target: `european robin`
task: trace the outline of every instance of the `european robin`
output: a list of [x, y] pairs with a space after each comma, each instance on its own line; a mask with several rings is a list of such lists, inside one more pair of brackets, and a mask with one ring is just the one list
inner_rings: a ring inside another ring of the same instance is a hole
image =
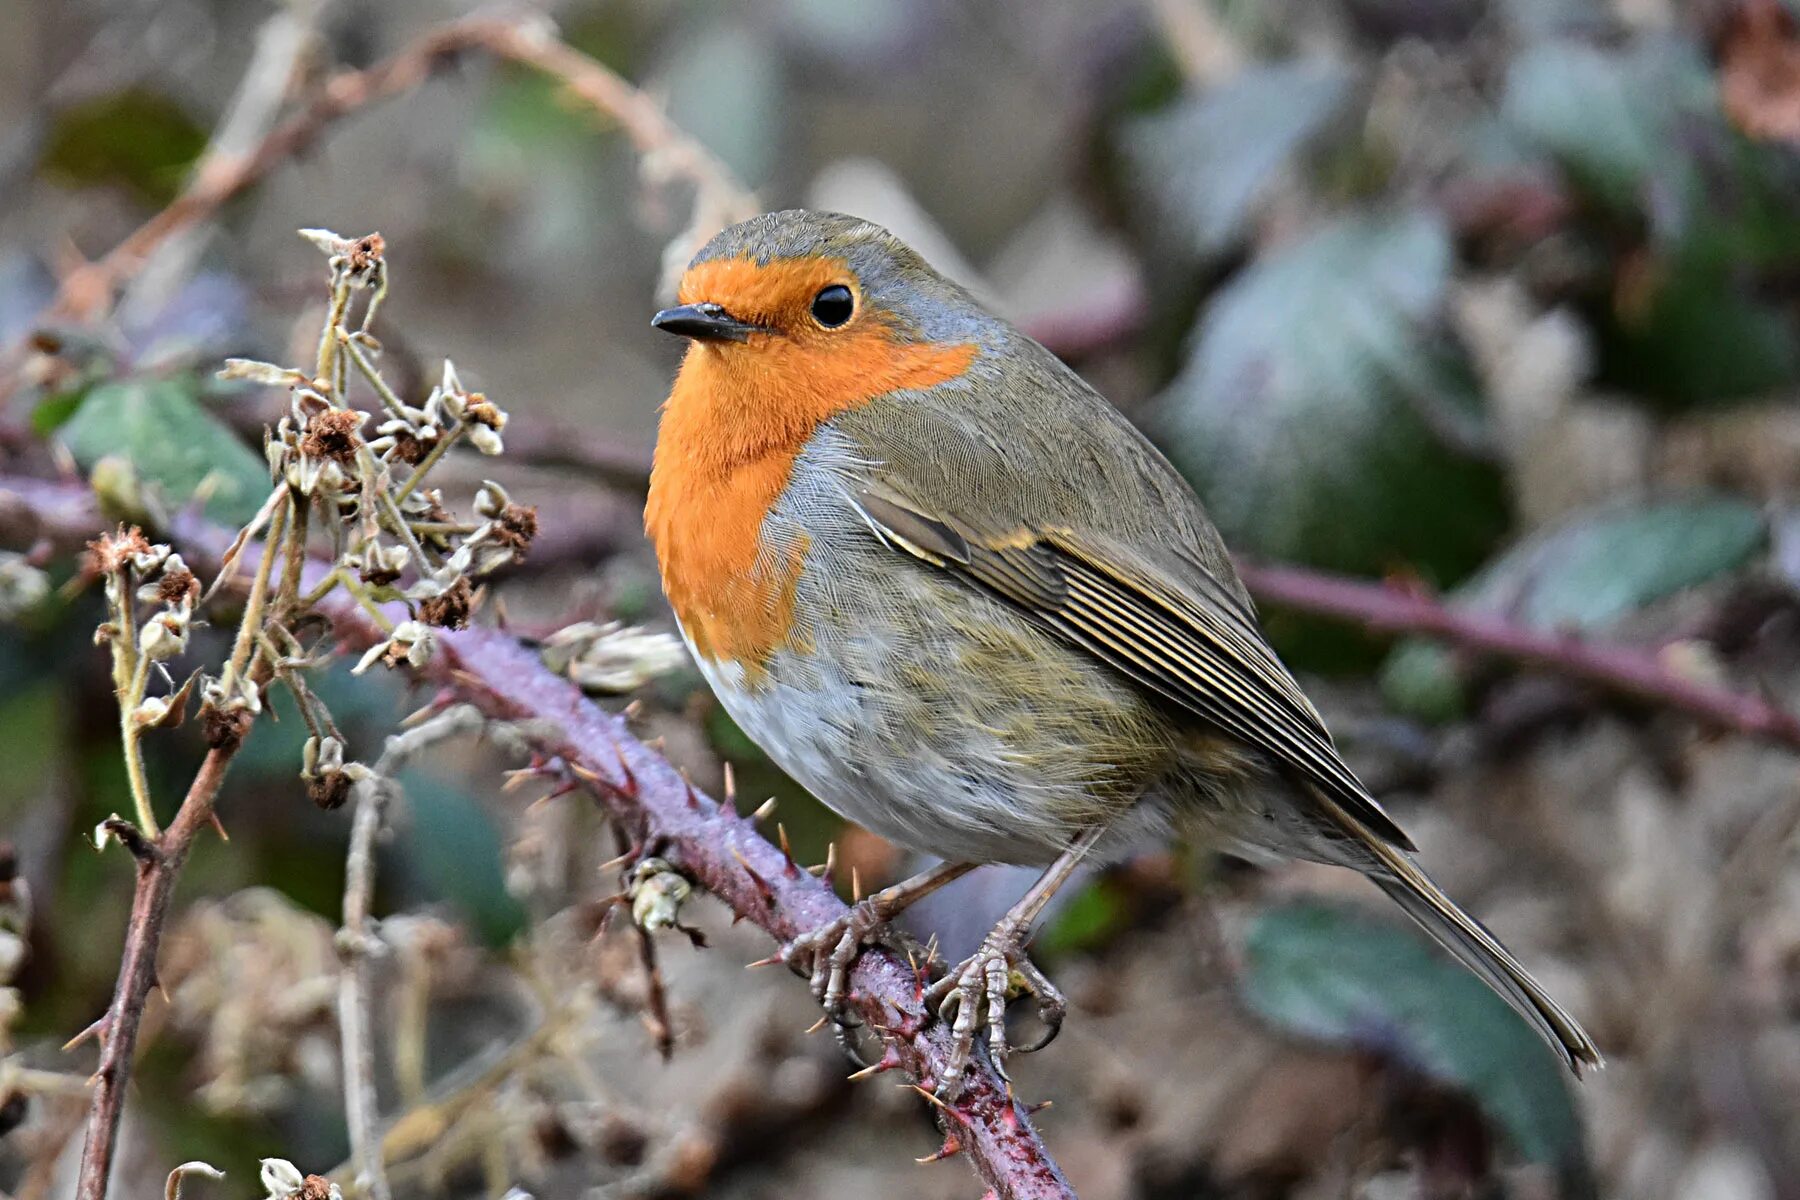
[[1047, 350], [981, 305], [881, 227], [846, 215], [786, 210], [728, 227], [695, 255], [680, 284], [678, 306], [655, 314], [653, 326], [691, 340], [661, 418], [645, 517], [668, 599], [698, 664], [727, 711], [776, 763], [841, 815], [945, 864], [859, 902], [846, 919], [794, 941], [782, 952], [835, 1013], [852, 960], [905, 905], [982, 863], [1047, 864], [1045, 874], [968, 959], [937, 982], [927, 997], [953, 1025], [961, 1065], [983, 1027], [1000, 1062], [1008, 984], [1023, 977], [1053, 1034], [1066, 1006], [1022, 949], [1032, 921], [1085, 855], [1112, 855], [1181, 826], [1211, 846], [1260, 858], [1285, 855], [1359, 870], [1509, 1003], [1577, 1071], [1601, 1061], [1593, 1041], [1485, 928], [1451, 901], [1416, 863], [1413, 844], [1341, 758], [1321, 717], [1268, 644], [1222, 541], [1186, 481], [1120, 413]]

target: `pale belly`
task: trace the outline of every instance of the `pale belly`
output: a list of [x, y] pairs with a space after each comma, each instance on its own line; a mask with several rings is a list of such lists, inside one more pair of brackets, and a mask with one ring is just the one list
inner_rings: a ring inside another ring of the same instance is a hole
[[1083, 828], [1100, 823], [1110, 830], [1099, 852], [1107, 855], [1167, 833], [1169, 809], [1155, 796], [1158, 781], [1176, 756], [1141, 719], [1141, 701], [1126, 689], [1056, 677], [1068, 667], [1061, 663], [1040, 680], [1023, 657], [1010, 670], [956, 663], [967, 651], [947, 644], [923, 644], [903, 635], [845, 639], [828, 655], [779, 651], [752, 688], [738, 665], [695, 659], [727, 712], [779, 767], [840, 815], [907, 849], [957, 861], [1040, 864], [1052, 861]]

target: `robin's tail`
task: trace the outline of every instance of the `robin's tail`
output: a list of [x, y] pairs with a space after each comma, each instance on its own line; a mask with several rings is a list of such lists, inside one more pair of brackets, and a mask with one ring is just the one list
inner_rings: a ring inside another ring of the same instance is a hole
[[1463, 911], [1403, 851], [1370, 832], [1331, 799], [1322, 795], [1318, 797], [1336, 824], [1374, 857], [1380, 866], [1366, 873], [1440, 944], [1478, 976], [1530, 1024], [1579, 1077], [1584, 1068], [1603, 1066], [1601, 1055], [1589, 1036], [1486, 928]]

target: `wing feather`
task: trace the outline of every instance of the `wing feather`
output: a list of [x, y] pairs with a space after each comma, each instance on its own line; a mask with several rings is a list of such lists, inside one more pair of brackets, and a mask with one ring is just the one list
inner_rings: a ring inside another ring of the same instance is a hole
[[1225, 587], [1210, 588], [1205, 602], [1175, 580], [1157, 576], [1065, 530], [985, 529], [951, 515], [930, 513], [889, 487], [877, 484], [858, 489], [853, 498], [867, 520], [895, 546], [1004, 600], [1058, 636], [1322, 788], [1377, 837], [1406, 850], [1414, 847], [1340, 757], [1320, 716], [1254, 626], [1252, 617]]

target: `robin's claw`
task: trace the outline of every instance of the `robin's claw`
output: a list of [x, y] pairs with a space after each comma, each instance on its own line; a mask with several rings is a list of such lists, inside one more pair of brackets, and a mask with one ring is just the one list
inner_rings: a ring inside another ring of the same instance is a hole
[[[1068, 1005], [1063, 996], [1026, 955], [1016, 933], [996, 929], [977, 952], [941, 979], [927, 992], [926, 1001], [949, 1026], [954, 1039], [949, 1061], [937, 1091], [943, 1099], [953, 1099], [960, 1091], [978, 1033], [985, 1031], [995, 1069], [1005, 1079], [1004, 1059], [1011, 1052], [1032, 1052], [1049, 1044], [1059, 1030]], [[1046, 1032], [1027, 1045], [1011, 1045], [1006, 1039], [1006, 1007], [1009, 999], [1023, 991], [1035, 996]]]
[[878, 907], [866, 901], [852, 907], [848, 913], [783, 945], [777, 953], [778, 959], [809, 979], [810, 990], [834, 1023], [845, 1024], [848, 1016], [845, 1007], [849, 971], [864, 947], [884, 942], [888, 930], [886, 919]]

